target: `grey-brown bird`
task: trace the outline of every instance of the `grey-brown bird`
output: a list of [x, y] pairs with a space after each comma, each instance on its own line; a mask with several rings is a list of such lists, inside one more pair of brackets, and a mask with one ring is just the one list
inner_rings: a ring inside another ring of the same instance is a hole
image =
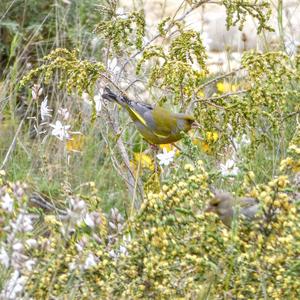
[[233, 195], [228, 192], [224, 191], [214, 190], [214, 198], [210, 201], [208, 206], [205, 212], [212, 212], [217, 214], [220, 218], [224, 224], [230, 227], [232, 222], [233, 218], [239, 214], [246, 218], [248, 220], [253, 220], [259, 210], [259, 204], [258, 200], [254, 198], [248, 197], [235, 198]]

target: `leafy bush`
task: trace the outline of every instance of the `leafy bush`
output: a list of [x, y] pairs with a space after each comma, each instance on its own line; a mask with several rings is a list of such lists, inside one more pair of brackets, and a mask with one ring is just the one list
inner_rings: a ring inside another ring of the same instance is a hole
[[[154, 35], [149, 33], [143, 11], [119, 12], [115, 1], [109, 1], [106, 7], [101, 7], [101, 20], [97, 21], [96, 31], [104, 50], [98, 63], [90, 59], [81, 45], [75, 50], [57, 48], [44, 57], [43, 61], [24, 76], [20, 82], [25, 109], [15, 135], [3, 158], [2, 166], [7, 172], [0, 171], [0, 225], [1, 297], [7, 299], [29, 298], [108, 299], [252, 299], [256, 298], [295, 299], [300, 298], [299, 267], [300, 232], [299, 193], [300, 150], [299, 103], [299, 54], [289, 56], [282, 51], [244, 53], [240, 68], [225, 74], [210, 74], [206, 63], [207, 55], [201, 33], [185, 27], [184, 18], [200, 6], [211, 1], [187, 1], [187, 8], [179, 7], [182, 16], [160, 20]], [[184, 135], [177, 150], [171, 145], [163, 145], [163, 153], [157, 155], [137, 135], [133, 126], [127, 126], [129, 116], [101, 100], [101, 91], [106, 84], [125, 95], [130, 89], [132, 98], [145, 98], [170, 106], [174, 110], [192, 111], [199, 126], [194, 135]], [[247, 16], [251, 15], [258, 24], [258, 32], [271, 29], [268, 24], [271, 11], [268, 1], [221, 1], [227, 12], [227, 28], [237, 24], [242, 28]], [[209, 210], [210, 205], [217, 203], [215, 188], [227, 190], [233, 199], [230, 222], [223, 222], [222, 210]], [[245, 216], [237, 200], [249, 197], [256, 202], [255, 217]], [[31, 122], [37, 138], [29, 140], [26, 135]], [[10, 100], [6, 115], [14, 116], [15, 103]], [[70, 4], [65, 1], [70, 13], [77, 2]], [[67, 36], [73, 46], [71, 25]], [[83, 10], [83, 17], [88, 15], [88, 4]], [[48, 35], [57, 34], [50, 25]], [[89, 20], [93, 23], [98, 14], [92, 14]], [[169, 159], [161, 159], [166, 153]]]

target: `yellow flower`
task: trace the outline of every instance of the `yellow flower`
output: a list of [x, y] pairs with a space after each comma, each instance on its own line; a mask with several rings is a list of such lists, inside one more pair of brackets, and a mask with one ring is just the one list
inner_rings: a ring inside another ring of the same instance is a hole
[[164, 149], [165, 148], [167, 152], [169, 152], [173, 150], [174, 150], [175, 147], [171, 144], [161, 144], [158, 146], [162, 149]]
[[216, 85], [218, 92], [223, 93], [232, 92], [236, 92], [237, 90], [237, 86], [233, 84], [226, 82], [218, 82]]
[[153, 159], [148, 155], [144, 153], [133, 153], [134, 157], [133, 166], [134, 164], [136, 169], [139, 164], [142, 169], [148, 169], [152, 171], [154, 171], [154, 166]]
[[201, 141], [201, 147], [202, 151], [208, 154], [211, 154], [212, 153], [212, 149], [209, 144], [203, 141], [202, 143]]
[[73, 135], [71, 139], [67, 140], [66, 145], [66, 147], [67, 151], [74, 152], [81, 152], [83, 148], [85, 139], [85, 136], [81, 134], [75, 134], [77, 135]]
[[287, 176], [280, 176], [278, 179], [278, 186], [281, 188], [285, 188], [288, 183], [288, 181]]
[[44, 219], [45, 223], [51, 225], [57, 225], [61, 226], [62, 224], [61, 222], [57, 220], [57, 218], [53, 215], [46, 215]]
[[210, 132], [209, 130], [206, 134], [206, 140], [209, 142], [213, 142], [213, 143], [217, 141], [219, 136], [218, 137], [218, 133], [216, 131]]
[[208, 154], [210, 154], [214, 151], [213, 150], [212, 144], [213, 144], [217, 141], [219, 137], [218, 132], [214, 131], [213, 132], [209, 131], [208, 131], [205, 136], [205, 140], [195, 139], [193, 140], [193, 144], [198, 146], [202, 151]]
[[203, 91], [201, 90], [197, 93], [197, 97], [205, 97], [205, 95]]

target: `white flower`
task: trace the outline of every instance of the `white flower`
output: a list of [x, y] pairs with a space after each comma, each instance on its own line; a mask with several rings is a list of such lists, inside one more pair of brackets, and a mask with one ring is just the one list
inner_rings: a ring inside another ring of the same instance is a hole
[[69, 218], [72, 222], [77, 224], [80, 225], [83, 220], [84, 222], [84, 218], [86, 215], [86, 203], [82, 200], [78, 198], [71, 198], [70, 201], [70, 207], [71, 208], [67, 209], [67, 214]]
[[29, 271], [32, 271], [35, 264], [35, 260], [31, 259], [27, 260], [24, 264], [25, 268]]
[[127, 19], [127, 16], [123, 7], [118, 7], [116, 10], [116, 15], [121, 19]]
[[59, 108], [58, 110], [58, 114], [60, 114], [63, 118], [64, 120], [68, 120], [70, 115], [70, 114], [67, 108]]
[[124, 244], [126, 245], [130, 243], [132, 239], [130, 234], [126, 235], [124, 235], [123, 238]]
[[65, 139], [70, 139], [70, 135], [69, 135], [68, 131], [70, 127], [70, 125], [63, 125], [58, 119], [55, 124], [50, 124], [50, 126], [55, 129], [53, 129], [51, 134], [55, 136], [60, 140], [63, 141]]
[[21, 299], [21, 293], [22, 293], [27, 280], [27, 277], [23, 276], [21, 276], [19, 270], [18, 272], [17, 270], [13, 272], [10, 278], [6, 283], [3, 290], [2, 291], [0, 299], [7, 299], [9, 300], [12, 299]]
[[84, 269], [88, 269], [96, 265], [97, 263], [97, 258], [91, 253], [89, 253], [84, 263]]
[[202, 32], [200, 35], [202, 42], [203, 45], [206, 49], [208, 52], [210, 49], [210, 45], [212, 41], [213, 40], [209, 37], [207, 32]]
[[239, 168], [235, 166], [235, 161], [231, 159], [228, 160], [224, 163], [226, 164], [220, 164], [220, 167], [222, 176], [236, 176], [239, 172]]
[[119, 257], [119, 256], [123, 254], [124, 255], [128, 255], [128, 252], [126, 247], [122, 245], [120, 245], [119, 249], [117, 251], [113, 250], [113, 249], [108, 252], [111, 258], [115, 259]]
[[9, 212], [12, 212], [13, 210], [13, 206], [14, 200], [10, 197], [8, 193], [7, 193], [2, 197], [1, 201], [2, 199], [1, 205], [3, 209]]
[[24, 266], [25, 262], [29, 259], [28, 256], [27, 256], [21, 252], [17, 251], [13, 251], [11, 257], [11, 264], [13, 268], [13, 269], [18, 270], [22, 269]]
[[110, 222], [108, 223], [110, 227], [114, 230], [117, 229], [116, 225], [112, 222]]
[[70, 204], [71, 210], [80, 212], [84, 212], [86, 208], [86, 204], [85, 201], [77, 198], [71, 198], [70, 200]]
[[78, 252], [82, 252], [86, 246], [88, 242], [88, 241], [87, 237], [83, 237], [77, 242], [79, 243], [75, 243], [75, 246]]
[[25, 243], [27, 247], [32, 248], [36, 248], [38, 245], [37, 241], [34, 239], [27, 239]]
[[17, 218], [16, 221], [11, 223], [11, 227], [12, 227], [14, 231], [23, 232], [28, 232], [33, 230], [32, 222], [31, 217], [23, 213], [20, 213]]
[[80, 243], [75, 243], [76, 250], [79, 252], [82, 252], [84, 248], [84, 246]]
[[95, 223], [91, 215], [92, 214], [86, 214], [85, 218], [84, 216], [84, 221], [86, 225], [92, 228], [96, 227], [95, 226]]
[[83, 91], [82, 96], [83, 101], [84, 101], [88, 103], [89, 103], [90, 99], [90, 97], [88, 93], [84, 92]]
[[102, 97], [102, 93], [99, 93], [95, 95], [94, 98], [96, 112], [97, 114], [100, 113], [102, 106], [102, 100], [101, 102]]
[[77, 269], [78, 266], [77, 265], [75, 262], [72, 262], [68, 264], [68, 267], [70, 271], [75, 271], [73, 270]]
[[110, 250], [108, 253], [111, 258], [117, 258], [118, 256], [114, 250]]
[[44, 89], [39, 86], [41, 85], [35, 84], [34, 84], [32, 88], [32, 99], [35, 100], [40, 96], [42, 95], [43, 90]]
[[46, 96], [45, 99], [42, 101], [40, 109], [41, 115], [41, 117], [42, 121], [46, 120], [47, 117], [51, 117], [52, 116], [51, 113], [52, 109], [49, 109], [48, 104], [47, 106], [48, 102], [47, 104], [48, 100]]
[[117, 208], [112, 208], [111, 211], [111, 218], [115, 220], [119, 223], [123, 221], [123, 217], [122, 216]]
[[288, 55], [291, 56], [297, 54], [298, 49], [300, 45], [300, 42], [298, 41], [293, 37], [289, 35], [286, 35], [284, 39], [285, 48]]
[[84, 216], [83, 220], [85, 224], [91, 228], [96, 228], [94, 227], [100, 226], [101, 222], [101, 217], [99, 213], [95, 211], [94, 212], [88, 213]]
[[163, 149], [163, 153], [159, 154], [157, 154], [157, 158], [159, 159], [159, 164], [162, 165], [168, 166], [174, 159], [175, 154], [175, 150], [173, 150], [169, 152], [164, 148]]
[[23, 244], [20, 242], [18, 242], [14, 244], [12, 248], [13, 248], [14, 251], [19, 252], [23, 251]]
[[112, 60], [109, 59], [107, 63], [107, 66], [110, 71], [115, 74], [119, 72], [121, 69], [121, 68], [118, 62], [117, 58], [113, 58]]
[[127, 249], [127, 248], [121, 245], [119, 249], [120, 254], [122, 254], [127, 255], [128, 254]]
[[9, 267], [10, 261], [8, 254], [4, 248], [2, 247], [1, 246], [0, 253], [0, 260], [1, 264], [7, 268]]
[[241, 149], [241, 148], [250, 144], [251, 142], [249, 138], [248, 138], [246, 134], [244, 134], [239, 138], [234, 138], [233, 141], [234, 146], [237, 151]]

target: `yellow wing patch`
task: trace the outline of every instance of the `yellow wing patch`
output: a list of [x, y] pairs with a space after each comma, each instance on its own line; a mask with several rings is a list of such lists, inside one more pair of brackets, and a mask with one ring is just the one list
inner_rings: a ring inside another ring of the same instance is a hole
[[135, 118], [139, 120], [144, 126], [147, 126], [145, 119], [143, 117], [130, 107], [128, 105], [127, 109], [128, 107], [129, 112], [133, 114]]
[[161, 138], [166, 138], [170, 136], [169, 134], [167, 135], [157, 134], [159, 133], [154, 132], [155, 135]]

